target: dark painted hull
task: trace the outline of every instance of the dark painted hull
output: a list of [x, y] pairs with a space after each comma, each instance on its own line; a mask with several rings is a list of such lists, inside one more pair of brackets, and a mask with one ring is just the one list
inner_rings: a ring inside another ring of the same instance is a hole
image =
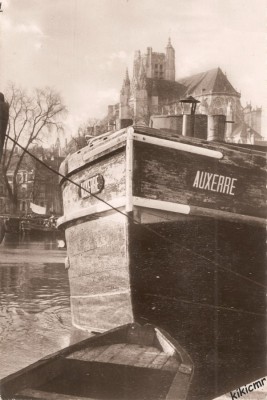
[[[233, 389], [266, 373], [266, 281], [265, 268], [266, 262], [265, 247], [266, 229], [265, 225], [266, 207], [264, 191], [266, 182], [266, 160], [264, 154], [221, 144], [212, 144], [202, 141], [190, 141], [183, 138], [162, 139], [162, 132], [139, 130], [123, 141], [119, 135], [93, 149], [84, 149], [68, 160], [68, 176], [78, 183], [86, 182], [87, 187], [94, 183], [93, 179], [99, 174], [103, 176], [104, 187], [97, 196], [117, 207], [131, 218], [117, 213], [99, 202], [94, 196], [83, 197], [77, 188], [67, 181], [62, 181], [65, 215], [60, 223], [65, 225], [69, 262], [69, 271], [73, 324], [80, 329], [109, 329], [118, 324], [133, 321], [152, 322], [165, 329], [187, 349], [196, 364], [196, 376], [190, 395], [193, 400], [206, 400]], [[158, 135], [155, 141], [151, 134]]]
[[[266, 321], [265, 302], [266, 290], [242, 278], [238, 274], [260, 283], [265, 283], [265, 246], [262, 240], [265, 228], [252, 228], [243, 224], [236, 224], [212, 220], [178, 223], [163, 223], [153, 226], [157, 233], [166, 236], [176, 244], [166, 246], [162, 239], [145, 230], [143, 226], [132, 225], [130, 230], [132, 235], [131, 248], [131, 278], [134, 315], [137, 321], [150, 321], [158, 324], [172, 334], [183, 344], [194, 360], [196, 369], [195, 378], [191, 393], [193, 399], [207, 399], [218, 393], [224, 393], [247, 382], [266, 375]], [[236, 272], [237, 276], [230, 272]]]

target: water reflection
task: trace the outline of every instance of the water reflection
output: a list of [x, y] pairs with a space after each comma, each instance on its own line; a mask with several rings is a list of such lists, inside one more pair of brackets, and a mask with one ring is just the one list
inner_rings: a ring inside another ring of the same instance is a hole
[[50, 353], [69, 345], [72, 332], [70, 310], [68, 276], [63, 263], [65, 255], [64, 251], [56, 250], [56, 243], [51, 240], [35, 241], [28, 241], [8, 238], [0, 247], [0, 378], [25, 366]]
[[12, 307], [26, 313], [37, 313], [55, 306], [63, 308], [69, 308], [69, 284], [63, 264], [54, 264], [34, 264], [30, 266], [20, 265], [1, 265], [0, 272], [0, 301], [1, 307]]
[[54, 235], [50, 236], [48, 235], [43, 237], [38, 235], [33, 238], [32, 235], [27, 234], [13, 233], [6, 233], [3, 242], [3, 247], [8, 248], [24, 248], [31, 249], [29, 248], [35, 249], [37, 248], [45, 250], [57, 250], [57, 240]]

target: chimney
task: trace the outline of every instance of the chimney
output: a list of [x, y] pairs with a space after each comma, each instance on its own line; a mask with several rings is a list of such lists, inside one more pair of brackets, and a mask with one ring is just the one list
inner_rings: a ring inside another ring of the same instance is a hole
[[184, 114], [183, 117], [182, 135], [185, 136], [189, 137], [193, 137], [194, 135], [194, 123], [195, 115], [188, 114]]
[[210, 141], [217, 141], [222, 142], [224, 141], [225, 133], [226, 116], [224, 115], [209, 115], [208, 118], [208, 131], [207, 140]]

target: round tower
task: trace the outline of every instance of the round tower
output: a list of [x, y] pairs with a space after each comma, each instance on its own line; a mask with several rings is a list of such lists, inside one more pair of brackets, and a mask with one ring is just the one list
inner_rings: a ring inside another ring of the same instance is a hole
[[166, 80], [175, 81], [175, 51], [171, 44], [171, 40], [169, 37], [168, 43], [166, 49], [166, 59], [165, 78]]

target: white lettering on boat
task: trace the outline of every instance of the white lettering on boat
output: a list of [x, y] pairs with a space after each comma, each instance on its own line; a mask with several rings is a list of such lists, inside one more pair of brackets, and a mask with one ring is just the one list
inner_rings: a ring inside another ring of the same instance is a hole
[[104, 179], [102, 175], [98, 174], [94, 176], [89, 178], [81, 183], [81, 186], [82, 188], [80, 192], [81, 197], [84, 198], [90, 197], [91, 194], [95, 194], [98, 193], [103, 189], [104, 185]]
[[235, 185], [238, 178], [234, 178], [222, 175], [215, 174], [203, 171], [198, 170], [195, 177], [193, 185], [195, 188], [207, 190], [219, 193], [222, 193], [230, 195], [235, 195], [234, 191], [236, 187]]

